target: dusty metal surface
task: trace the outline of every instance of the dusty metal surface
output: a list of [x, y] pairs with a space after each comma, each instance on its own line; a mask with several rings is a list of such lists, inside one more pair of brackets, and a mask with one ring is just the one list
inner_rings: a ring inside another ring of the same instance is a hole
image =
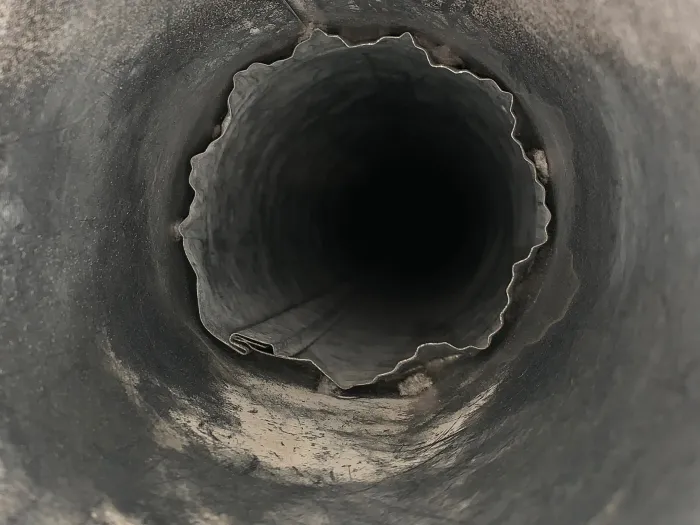
[[[693, 0], [592, 2], [539, 0], [402, 2], [289, 0], [303, 19], [352, 37], [409, 29], [478, 72], [489, 73], [511, 91], [534, 125], [534, 135], [522, 137], [524, 149], [545, 151], [554, 216], [547, 268], [533, 267], [542, 284], [512, 308], [517, 321], [495, 339], [493, 352], [474, 363], [451, 363], [435, 373], [432, 387], [416, 397], [365, 400], [367, 411], [353, 411], [354, 402], [316, 393], [318, 378], [313, 370], [260, 356], [233, 367], [198, 323], [194, 293], [182, 288], [190, 270], [171, 231], [186, 214], [188, 161], [211, 141], [212, 128], [223, 116], [232, 73], [256, 61], [285, 57], [307, 29], [283, 2], [23, 2], [0, 2], [0, 430], [0, 520], [9, 523], [243, 523], [247, 524], [340, 523], [443, 525], [447, 523], [697, 524], [700, 485], [698, 368], [700, 292], [698, 231], [700, 96], [699, 3]], [[283, 445], [267, 439], [287, 435], [298, 451], [280, 455]], [[390, 439], [375, 437], [389, 424]], [[331, 456], [311, 451], [313, 441]]]

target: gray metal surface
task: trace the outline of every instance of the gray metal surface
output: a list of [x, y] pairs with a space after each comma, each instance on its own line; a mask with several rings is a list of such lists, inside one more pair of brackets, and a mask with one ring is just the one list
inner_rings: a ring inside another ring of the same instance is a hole
[[410, 29], [467, 61], [471, 70], [497, 78], [512, 93], [534, 127], [522, 144], [546, 151], [554, 216], [546, 267], [536, 267], [541, 285], [513, 308], [517, 320], [495, 339], [492, 352], [474, 361], [451, 363], [439, 372], [429, 393], [414, 399], [338, 399], [315, 393], [316, 371], [256, 354], [234, 365], [200, 326], [187, 262], [172, 231], [187, 212], [189, 160], [209, 144], [213, 127], [223, 117], [232, 74], [257, 60], [283, 58], [307, 29], [283, 2], [158, 1], [112, 2], [2, 0], [0, 16], [0, 522], [39, 525], [47, 523], [441, 524], [697, 524], [700, 498], [700, 332], [697, 321], [700, 308], [700, 155], [700, 44], [697, 38], [699, 2], [513, 0], [495, 2], [294, 0], [293, 5], [300, 17], [352, 38], [382, 36], [381, 28]]

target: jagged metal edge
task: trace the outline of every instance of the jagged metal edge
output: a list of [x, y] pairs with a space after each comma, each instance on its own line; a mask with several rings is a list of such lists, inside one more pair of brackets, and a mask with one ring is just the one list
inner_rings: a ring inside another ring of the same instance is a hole
[[[399, 374], [422, 363], [421, 356], [427, 353], [429, 349], [438, 347], [451, 350], [451, 355], [479, 352], [489, 347], [493, 338], [505, 325], [505, 315], [512, 302], [514, 285], [524, 276], [527, 266], [533, 259], [538, 249], [549, 240], [547, 229], [551, 219], [551, 214], [545, 203], [545, 189], [537, 177], [536, 167], [527, 155], [521, 143], [515, 136], [517, 119], [513, 110], [514, 96], [509, 92], [501, 88], [495, 80], [479, 76], [468, 70], [456, 68], [435, 62], [426, 49], [419, 45], [410, 33], [406, 32], [398, 36], [384, 36], [374, 41], [355, 44], [349, 42], [337, 35], [331, 35], [320, 29], [315, 29], [308, 38], [298, 43], [289, 57], [269, 64], [255, 63], [234, 75], [234, 88], [227, 101], [228, 109], [227, 114], [222, 123], [220, 135], [201, 153], [192, 158], [191, 167], [190, 184], [194, 191], [195, 195], [190, 206], [190, 213], [182, 222], [178, 228], [182, 237], [187, 258], [192, 266], [196, 276], [198, 304], [201, 304], [202, 280], [198, 262], [188, 245], [187, 229], [202, 215], [196, 211], [203, 201], [202, 178], [197, 171], [200, 162], [215, 151], [223, 140], [232, 120], [233, 109], [231, 103], [236, 90], [236, 81], [245, 78], [248, 73], [254, 70], [259, 74], [264, 69], [272, 73], [275, 67], [282, 63], [293, 59], [317, 38], [326, 38], [337, 41], [347, 48], [370, 46], [389, 40], [409, 39], [414, 47], [423, 52], [430, 66], [446, 69], [455, 74], [465, 74], [491, 87], [506, 101], [509, 113], [513, 124], [510, 135], [530, 169], [538, 203], [537, 214], [536, 241], [525, 258], [513, 264], [511, 274], [511, 279], [506, 289], [506, 304], [488, 333], [484, 344], [459, 347], [447, 342], [432, 342], [419, 345], [413, 355], [398, 362], [392, 370], [378, 374], [369, 382], [356, 384], [352, 386], [366, 386]], [[335, 384], [337, 384], [325, 370], [311, 359], [288, 356], [275, 356], [284, 359], [309, 362], [319, 370]], [[209, 329], [203, 321], [208, 331], [231, 348], [229, 337], [222, 339]]]

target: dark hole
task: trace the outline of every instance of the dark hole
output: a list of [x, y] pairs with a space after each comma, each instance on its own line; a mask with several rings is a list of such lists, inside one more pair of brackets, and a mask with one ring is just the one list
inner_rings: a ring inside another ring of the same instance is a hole
[[[347, 171], [340, 180], [330, 182], [321, 201], [318, 223], [321, 227], [320, 236], [328, 240], [326, 255], [328, 264], [357, 278], [369, 288], [401, 299], [420, 294], [442, 294], [445, 286], [465, 284], [473, 277], [483, 259], [489, 240], [489, 229], [498, 228], [498, 221], [509, 223], [508, 209], [484, 203], [495, 200], [496, 195], [490, 194], [481, 182], [490, 170], [504, 169], [468, 146], [481, 143], [461, 121], [442, 108], [415, 104], [404, 90], [393, 91], [399, 102], [384, 101], [376, 105], [369, 100], [363, 114], [340, 116], [345, 119], [363, 119], [366, 127], [345, 140], [335, 155], [347, 157]], [[413, 128], [411, 118], [432, 130]]]
[[[207, 202], [208, 231], [213, 248], [205, 256], [215, 300], [229, 301], [223, 312], [241, 314], [232, 331], [246, 330], [245, 336], [282, 344], [303, 330], [312, 331], [298, 354], [359, 383], [411, 356], [419, 344], [446, 341], [462, 347], [485, 335], [504, 306], [513, 263], [525, 257], [534, 243], [535, 201], [531, 172], [511, 134], [513, 123], [506, 95], [476, 79], [431, 66], [412, 44], [393, 42], [358, 48], [333, 48], [286, 62], [266, 77], [258, 65], [239, 81], [231, 127], [216, 177], [215, 192]], [[315, 311], [318, 298], [329, 293], [338, 297]]]

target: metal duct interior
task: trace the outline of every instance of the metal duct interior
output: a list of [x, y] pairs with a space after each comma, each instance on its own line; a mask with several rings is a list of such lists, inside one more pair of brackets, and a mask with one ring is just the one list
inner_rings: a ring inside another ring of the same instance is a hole
[[194, 161], [191, 181], [197, 193], [189, 216], [180, 228], [199, 281], [199, 305], [204, 323], [215, 335], [241, 351], [258, 348], [280, 356], [311, 360], [343, 388], [372, 382], [391, 373], [426, 346], [432, 356], [453, 354], [470, 347], [485, 348], [501, 324], [514, 264], [528, 257], [532, 248], [544, 242], [548, 213], [542, 209], [543, 191], [513, 134], [515, 119], [511, 112], [512, 95], [502, 92], [492, 80], [482, 80], [469, 73], [431, 65], [408, 34], [353, 48], [317, 30], [289, 59], [266, 66], [257, 63], [236, 76], [222, 136]]

